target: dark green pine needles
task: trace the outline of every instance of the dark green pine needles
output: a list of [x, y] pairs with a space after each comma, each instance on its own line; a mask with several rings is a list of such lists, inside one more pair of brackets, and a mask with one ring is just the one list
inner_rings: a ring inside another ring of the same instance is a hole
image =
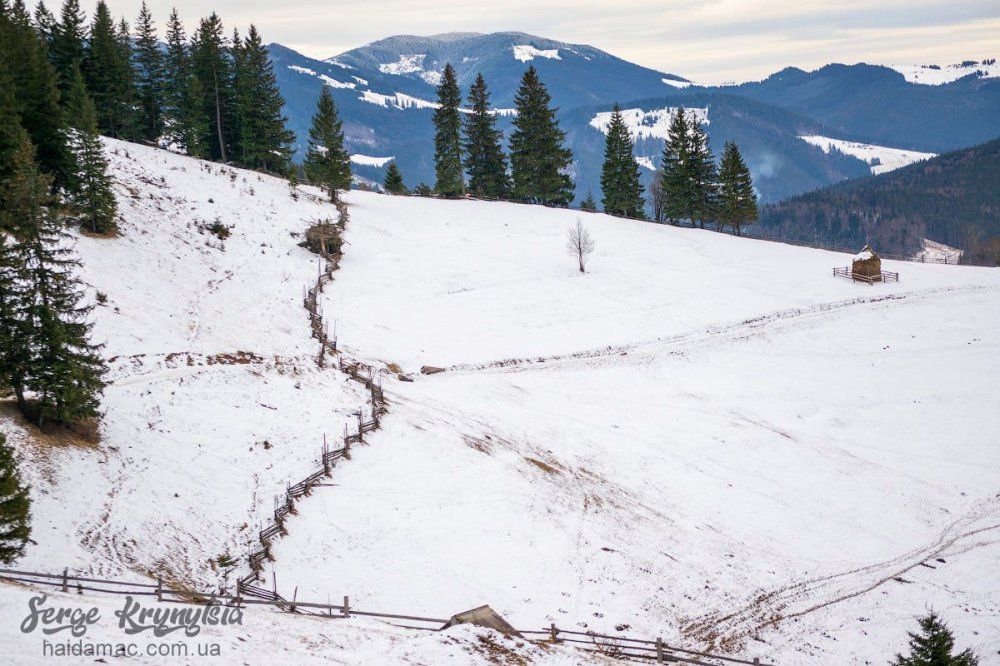
[[7, 444], [4, 435], [0, 432], [0, 564], [10, 564], [23, 554], [30, 535], [30, 503], [29, 488], [22, 483], [13, 448]]
[[335, 201], [337, 189], [349, 189], [351, 182], [349, 156], [344, 148], [342, 125], [328, 87], [324, 85], [312, 121], [307, 152], [304, 164], [305, 173], [310, 182], [320, 187]]
[[602, 202], [605, 212], [614, 215], [644, 219], [644, 201], [642, 195], [644, 189], [640, 181], [639, 166], [634, 158], [632, 138], [622, 116], [620, 108], [616, 103], [608, 126], [605, 147], [605, 156], [601, 176]]
[[454, 68], [448, 63], [444, 68], [441, 82], [437, 89], [437, 94], [439, 107], [434, 111], [433, 120], [435, 135], [434, 142], [435, 146], [434, 159], [436, 180], [434, 190], [440, 195], [450, 197], [461, 196], [464, 192], [462, 169], [462, 148], [460, 136], [461, 126], [460, 112], [461, 96]]
[[530, 66], [523, 76], [515, 98], [517, 115], [513, 123], [515, 128], [511, 135], [510, 146], [513, 187], [512, 198], [526, 202], [560, 206], [567, 206], [573, 199], [574, 184], [568, 172], [571, 167], [573, 158], [571, 151], [564, 147], [565, 133], [561, 130], [555, 117], [556, 109], [550, 108], [551, 97], [534, 68]]
[[501, 145], [503, 133], [495, 127], [497, 120], [489, 105], [489, 93], [484, 77], [480, 73], [471, 87], [469, 97], [470, 113], [466, 114], [464, 124], [465, 140], [464, 144], [466, 171], [468, 175], [468, 187], [471, 193], [478, 197], [493, 199], [504, 199], [509, 196], [510, 184], [507, 169], [507, 160]]

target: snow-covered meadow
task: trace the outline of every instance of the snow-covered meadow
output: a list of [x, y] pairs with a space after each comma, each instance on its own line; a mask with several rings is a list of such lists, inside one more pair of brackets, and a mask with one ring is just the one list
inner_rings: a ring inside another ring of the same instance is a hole
[[[782, 664], [883, 662], [902, 646], [916, 616], [932, 605], [952, 624], [960, 644], [974, 646], [989, 664], [1000, 652], [1000, 587], [997, 583], [1000, 453], [996, 446], [1000, 393], [1000, 272], [992, 269], [886, 262], [902, 281], [869, 287], [831, 276], [850, 256], [707, 232], [518, 204], [435, 200], [352, 192], [344, 259], [321, 304], [345, 351], [382, 369], [391, 412], [325, 486], [300, 501], [265, 575], [287, 596], [319, 601], [350, 595], [353, 605], [371, 610], [442, 617], [488, 602], [519, 628], [586, 628], [724, 649]], [[335, 369], [317, 370], [301, 290], [315, 279], [318, 259], [297, 245], [308, 223], [337, 213], [305, 187], [294, 200], [285, 181], [108, 140], [123, 220], [116, 239], [77, 239], [95, 309], [96, 333], [112, 359], [101, 444], [87, 448], [37, 437], [7, 411], [1, 417], [33, 486], [34, 540], [19, 568], [137, 577], [150, 574], [203, 588], [231, 584], [277, 491], [314, 470], [323, 434], [337, 436], [367, 395]], [[358, 619], [325, 622], [254, 610], [240, 634], [219, 633], [228, 661], [337, 659], [345, 663], [486, 663], [493, 657], [481, 634], [464, 629], [429, 636]], [[15, 630], [28, 593], [2, 584], [0, 640], [22, 664], [38, 661], [38, 640]], [[565, 251], [565, 233], [579, 217], [598, 243], [584, 275]], [[579, 663], [581, 653], [519, 646], [517, 654], [537, 663]], [[238, 559], [237, 570], [218, 566], [221, 554]], [[87, 599], [111, 614], [119, 602]], [[424, 376], [424, 365], [447, 370]]]

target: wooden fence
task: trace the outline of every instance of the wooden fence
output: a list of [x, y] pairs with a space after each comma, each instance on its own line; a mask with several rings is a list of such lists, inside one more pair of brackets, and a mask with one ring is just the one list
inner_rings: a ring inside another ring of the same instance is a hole
[[[207, 593], [188, 589], [179, 590], [169, 589], [159, 577], [155, 583], [126, 581], [70, 575], [67, 568], [60, 575], [11, 569], [0, 569], [0, 580], [32, 585], [55, 587], [66, 593], [94, 592], [120, 595], [156, 597], [158, 602], [197, 605], [216, 605], [240, 608], [252, 606], [271, 607], [287, 612], [329, 618], [369, 617], [393, 621], [395, 627], [439, 632], [449, 619], [401, 614], [367, 611], [352, 607], [348, 596], [344, 596], [341, 604], [323, 603], [283, 599], [276, 591], [255, 587], [252, 594]], [[565, 644], [581, 650], [623, 660], [722, 666], [729, 664], [768, 666], [758, 658], [747, 660], [674, 646], [657, 637], [653, 640], [560, 629], [552, 623], [548, 628], [537, 630], [516, 630], [531, 642], [538, 644]], [[416, 623], [420, 626], [397, 622]]]
[[[249, 573], [237, 580], [237, 596], [247, 596], [275, 603], [285, 604], [289, 603], [278, 594], [276, 588], [269, 590], [258, 585], [265, 561], [273, 561], [271, 546], [274, 539], [287, 534], [285, 522], [288, 515], [295, 513], [295, 500], [310, 495], [313, 488], [325, 477], [329, 477], [338, 460], [350, 458], [350, 446], [355, 443], [364, 443], [364, 434], [379, 429], [381, 416], [388, 411], [381, 383], [381, 374], [374, 368], [358, 361], [346, 359], [338, 350], [336, 332], [330, 337], [318, 298], [339, 267], [339, 256], [327, 256], [321, 264], [315, 285], [305, 291], [303, 303], [309, 315], [312, 337], [321, 343], [317, 363], [322, 369], [327, 355], [339, 355], [338, 368], [367, 389], [370, 397], [370, 418], [366, 419], [363, 409], [356, 412], [357, 432], [351, 432], [345, 423], [342, 448], [330, 450], [325, 436], [317, 470], [297, 483], [287, 485], [284, 495], [275, 497], [273, 519], [258, 531], [259, 547], [248, 554]], [[340, 223], [346, 227], [348, 216], [346, 204], [338, 200], [337, 205]]]
[[833, 270], [833, 276], [837, 276], [867, 283], [871, 285], [877, 282], [899, 282], [899, 273], [890, 271], [881, 271], [879, 277], [869, 276], [854, 272], [851, 267], [835, 267]]

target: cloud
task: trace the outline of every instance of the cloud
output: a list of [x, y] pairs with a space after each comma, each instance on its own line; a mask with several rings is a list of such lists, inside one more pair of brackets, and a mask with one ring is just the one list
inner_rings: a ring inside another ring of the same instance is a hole
[[[451, 31], [486, 32], [516, 30], [571, 42], [590, 44], [642, 65], [709, 83], [760, 78], [791, 64], [809, 70], [830, 62], [910, 62], [946, 64], [972, 58], [996, 57], [1000, 48], [1000, 4], [994, 0], [881, 0], [656, 0], [442, 0], [416, 2], [412, 0], [338, 0], [287, 0], [277, 3], [254, 0], [221, 0], [212, 5], [230, 28], [256, 23], [267, 41], [279, 42], [313, 57], [327, 57], [393, 34], [432, 34]], [[161, 26], [174, 3], [190, 29], [207, 10], [202, 0], [147, 0]], [[138, 13], [139, 0], [110, 0], [112, 12], [132, 18]], [[83, 2], [85, 10], [91, 13], [94, 3]]]

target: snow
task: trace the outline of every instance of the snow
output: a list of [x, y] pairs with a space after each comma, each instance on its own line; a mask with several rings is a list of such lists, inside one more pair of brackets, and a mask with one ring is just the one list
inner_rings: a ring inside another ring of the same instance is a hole
[[875, 256], [871, 249], [867, 247], [853, 257], [853, 261], [865, 261], [871, 259]]
[[376, 157], [359, 154], [352, 154], [349, 160], [353, 163], [366, 166], [371, 166], [380, 168], [384, 166], [395, 159], [395, 156], [380, 157]]
[[806, 142], [819, 147], [827, 154], [834, 148], [840, 152], [857, 158], [869, 164], [872, 173], [876, 175], [889, 172], [913, 163], [936, 157], [936, 153], [930, 153], [886, 147], [850, 141], [834, 139], [817, 135], [805, 135], [798, 137]]
[[412, 55], [400, 55], [398, 62], [380, 64], [378, 68], [380, 72], [396, 75], [401, 75], [409, 73], [423, 72], [423, 62], [427, 54], [414, 54]]
[[[355, 608], [441, 617], [488, 602], [520, 629], [557, 625], [662, 638], [690, 647], [729, 646], [734, 655], [785, 664], [883, 662], [903, 647], [917, 615], [932, 605], [985, 661], [1000, 650], [1000, 591], [996, 584], [1000, 402], [1000, 270], [884, 261], [902, 280], [872, 287], [832, 278], [830, 268], [849, 264], [850, 255], [572, 211], [507, 203], [386, 196], [357, 191], [343, 195], [351, 211], [345, 258], [320, 303], [344, 350], [381, 368], [395, 363], [413, 382], [382, 376], [391, 412], [326, 485], [300, 501], [265, 575], [286, 595], [318, 602], [349, 595]], [[314, 470], [324, 433], [335, 439], [367, 396], [340, 372], [317, 369], [301, 292], [316, 276], [317, 258], [296, 245], [312, 220], [334, 218], [336, 210], [310, 187], [291, 199], [287, 181], [107, 139], [122, 217], [122, 233], [114, 239], [77, 238], [90, 295], [103, 291], [108, 303], [95, 309], [96, 333], [112, 359], [100, 445], [54, 446], [4, 410], [0, 425], [16, 447], [33, 494], [34, 540], [19, 568], [140, 578], [158, 573], [200, 589], [232, 584], [275, 493]], [[252, 609], [243, 628], [212, 628], [229, 662], [490, 663], [482, 632], [465, 627], [442, 634], [418, 634], [376, 621], [305, 618]], [[40, 636], [19, 633], [29, 592], [0, 583], [0, 642], [17, 663], [41, 663]], [[580, 218], [598, 244], [584, 275], [564, 251], [566, 229]], [[580, 652], [520, 646], [515, 653], [535, 664], [581, 663]], [[98, 606], [110, 620], [119, 598], [53, 594], [61, 603]], [[217, 218], [233, 230], [224, 242], [200, 229]], [[124, 640], [112, 620], [95, 627], [94, 639]], [[241, 561], [239, 569], [221, 573], [212, 561], [227, 552]], [[426, 377], [422, 365], [450, 369]]]
[[1000, 78], [1000, 66], [995, 59], [978, 62], [970, 62], [945, 66], [913, 65], [890, 65], [888, 66], [903, 75], [907, 82], [925, 85], [940, 85], [947, 84], [970, 75], [975, 75], [981, 78]]
[[441, 106], [436, 103], [399, 92], [389, 95], [377, 93], [370, 90], [364, 90], [359, 98], [361, 100], [369, 103], [388, 108], [390, 107], [402, 110], [411, 109], [423, 109], [430, 108], [435, 109]]
[[[764, 657], [778, 663], [854, 663], [884, 660], [901, 647], [926, 603], [946, 611], [960, 641], [991, 655], [998, 649], [1000, 593], [982, 567], [1000, 552], [994, 544], [1000, 506], [995, 485], [1000, 463], [995, 437], [1000, 361], [1000, 271], [885, 261], [903, 281], [873, 288], [831, 278], [830, 267], [850, 263], [847, 255], [594, 215], [581, 217], [598, 244], [585, 276], [563, 252], [565, 233], [579, 213], [512, 204], [399, 198], [352, 191], [348, 254], [324, 304], [339, 317], [343, 345], [377, 365], [398, 364], [415, 382], [386, 381], [393, 412], [328, 492], [318, 493], [290, 524], [290, 534], [277, 545], [272, 569], [283, 586], [335, 594], [338, 589], [313, 575], [322, 566], [353, 584], [357, 602], [434, 614], [487, 602], [520, 628], [570, 622], [600, 631], [629, 623], [631, 633], [700, 645], [731, 638], [737, 655]], [[797, 617], [774, 628], [762, 625], [774, 613]], [[421, 366], [454, 368], [425, 378]]]
[[353, 89], [357, 86], [355, 83], [347, 82], [342, 82], [333, 78], [323, 74], [319, 74], [313, 70], [304, 67], [293, 65], [287, 65], [288, 68], [294, 71], [316, 77], [323, 81], [327, 85], [334, 88], [340, 88]]
[[924, 261], [946, 263], [953, 263], [957, 264], [964, 253], [961, 249], [955, 248], [927, 239], [923, 239], [921, 251], [914, 255], [913, 259], [917, 261]]
[[[670, 124], [673, 117], [678, 111], [678, 107], [666, 107], [647, 111], [639, 108], [627, 109], [622, 109], [621, 114], [628, 128], [633, 141], [644, 138], [667, 139]], [[599, 112], [591, 120], [588, 124], [606, 135], [613, 112]], [[693, 116], [703, 125], [709, 124], [708, 109], [694, 107], [685, 109], [689, 117]]]
[[650, 156], [636, 156], [636, 161], [640, 166], [652, 171], [656, 171], [657, 167], [654, 161], [654, 158]]
[[681, 89], [686, 88], [694, 84], [690, 81], [683, 81], [674, 79], [662, 78], [661, 77], [661, 81], [665, 84], [669, 86]]
[[531, 45], [513, 45], [512, 50], [514, 58], [521, 62], [528, 62], [536, 58], [541, 58], [561, 60], [558, 49], [551, 49], [547, 50], [539, 49]]
[[494, 108], [490, 110], [492, 114], [501, 117], [515, 117], [517, 114], [517, 108]]

